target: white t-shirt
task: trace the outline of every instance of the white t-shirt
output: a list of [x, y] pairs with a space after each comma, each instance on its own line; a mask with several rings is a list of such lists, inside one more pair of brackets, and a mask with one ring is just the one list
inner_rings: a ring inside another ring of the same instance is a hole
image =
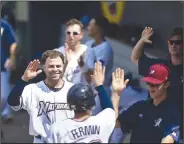
[[111, 83], [111, 79], [113, 64], [113, 50], [109, 42], [107, 41], [105, 41], [94, 47], [93, 46], [94, 40], [88, 40], [90, 41], [86, 42], [87, 47], [93, 49], [94, 53], [95, 53], [96, 59], [97, 61], [101, 61], [106, 68], [105, 78], [104, 85], [110, 85]]
[[[94, 69], [94, 66], [96, 59], [95, 53], [93, 49], [91, 48], [87, 48], [87, 46], [82, 44], [81, 45], [82, 49], [79, 56], [78, 57], [71, 59], [73, 60], [69, 62], [71, 63], [68, 63], [66, 70], [65, 69], [64, 79], [71, 82], [75, 84], [80, 83], [84, 83], [88, 84], [84, 77], [83, 72], [85, 72], [89, 70], [90, 69]], [[97, 90], [96, 92], [95, 87], [93, 83], [90, 84], [96, 96], [95, 97], [96, 106], [95, 107], [93, 110], [93, 115], [95, 115], [99, 113], [102, 109], [99, 100], [99, 96], [97, 94]], [[86, 53], [84, 55], [84, 67], [81, 69], [78, 64], [78, 60], [80, 55], [84, 54], [82, 53]], [[62, 46], [55, 50], [57, 50], [64, 54], [65, 56], [65, 50], [64, 46]]]
[[[85, 72], [89, 69], [94, 69], [95, 56], [94, 52], [90, 49], [88, 49], [86, 45], [81, 44], [81, 50], [77, 56], [76, 57], [72, 57], [72, 60], [68, 62], [68, 64], [64, 74], [64, 77], [66, 80], [75, 84], [82, 82], [84, 82], [85, 81], [83, 76], [83, 72]], [[82, 68], [81, 69], [78, 63], [78, 60], [83, 53], [84, 53], [84, 67]], [[65, 50], [64, 46], [62, 46], [57, 49], [55, 50], [57, 50], [64, 54], [65, 56]]]
[[85, 120], [81, 121], [73, 120], [75, 119], [68, 119], [61, 122], [57, 122], [53, 124], [50, 130], [48, 135], [45, 139], [46, 142], [49, 143], [98, 143], [96, 142], [103, 143], [108, 143], [109, 138], [115, 126], [116, 119], [115, 118], [115, 114], [114, 110], [110, 108], [107, 108], [101, 112], [97, 115], [95, 116], [91, 116]]
[[56, 92], [53, 91], [48, 88], [43, 81], [34, 84], [30, 84], [25, 87], [20, 98], [20, 106], [12, 107], [14, 110], [18, 110], [22, 108], [26, 110], [30, 116], [29, 129], [29, 134], [35, 136], [40, 135], [43, 137], [47, 136], [48, 127], [51, 123], [52, 124], [58, 120], [60, 121], [64, 120], [68, 118], [72, 118], [74, 116], [74, 112], [70, 110], [68, 105], [67, 102], [67, 93], [70, 88], [73, 84], [66, 81], [65, 81], [64, 85], [62, 89]]

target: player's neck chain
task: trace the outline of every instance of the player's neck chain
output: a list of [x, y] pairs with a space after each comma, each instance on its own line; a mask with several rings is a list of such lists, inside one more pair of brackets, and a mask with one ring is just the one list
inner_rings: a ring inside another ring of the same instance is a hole
[[44, 83], [50, 90], [55, 92], [60, 91], [63, 87], [65, 83], [65, 81], [63, 81], [63, 84], [61, 88], [54, 88], [50, 86], [44, 81]]

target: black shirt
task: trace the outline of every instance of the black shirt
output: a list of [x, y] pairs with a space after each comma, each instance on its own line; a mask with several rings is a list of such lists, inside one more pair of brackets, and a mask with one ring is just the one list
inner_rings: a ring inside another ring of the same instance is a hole
[[153, 105], [153, 101], [152, 100], [142, 101], [137, 102], [125, 111], [120, 114], [118, 118], [119, 122], [120, 122], [122, 131], [125, 132], [132, 130], [132, 133], [130, 141], [132, 143], [161, 143], [162, 138], [172, 133], [174, 133], [175, 137], [173, 137], [177, 142], [179, 138], [179, 130], [180, 120], [179, 113], [176, 108], [175, 105], [171, 104], [169, 100], [166, 99], [161, 103], [157, 106]]
[[138, 64], [139, 74], [143, 76], [146, 76], [148, 72], [149, 67], [154, 64], [165, 64], [170, 70], [170, 86], [168, 90], [168, 97], [171, 101], [172, 102], [176, 105], [180, 113], [181, 121], [181, 127], [180, 131], [183, 137], [183, 64], [177, 65], [172, 65], [172, 62], [167, 60], [151, 58], [148, 57], [144, 54], [139, 60]]

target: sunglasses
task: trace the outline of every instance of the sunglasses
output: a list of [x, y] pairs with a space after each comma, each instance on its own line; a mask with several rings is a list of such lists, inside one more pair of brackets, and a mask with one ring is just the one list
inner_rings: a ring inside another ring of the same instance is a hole
[[72, 32], [68, 31], [67, 32], [66, 31], [67, 35], [71, 35], [72, 34], [74, 36], [76, 36], [80, 34], [81, 33], [76, 32]]
[[182, 44], [182, 40], [168, 40], [168, 43], [171, 45], [175, 44], [176, 45], [181, 45]]

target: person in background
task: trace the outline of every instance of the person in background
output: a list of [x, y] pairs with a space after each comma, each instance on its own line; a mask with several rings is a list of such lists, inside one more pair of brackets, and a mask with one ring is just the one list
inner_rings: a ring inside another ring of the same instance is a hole
[[[66, 23], [65, 40], [66, 38], [65, 45], [60, 47], [55, 50], [57, 50], [65, 55], [66, 59], [66, 68], [64, 73], [64, 77], [66, 80], [75, 84], [82, 82], [83, 82], [84, 78], [83, 77], [83, 73], [84, 73], [89, 69], [93, 69], [94, 67], [94, 58], [95, 60], [94, 53], [92, 56], [92, 52], [87, 52], [86, 53], [87, 47], [85, 44], [81, 44], [81, 41], [83, 37], [83, 25], [79, 20], [75, 19], [71, 19]], [[68, 49], [68, 51], [65, 50]]]
[[15, 16], [12, 10], [14, 8], [10, 5], [8, 5], [4, 4], [1, 11], [1, 18], [5, 19], [12, 27], [14, 31], [15, 30], [16, 32], [16, 21]]
[[94, 40], [90, 40], [86, 42], [87, 47], [92, 49], [94, 52], [96, 57], [96, 61], [100, 61], [102, 64], [102, 65], [106, 67], [106, 71], [105, 78], [104, 86], [109, 96], [111, 94], [110, 90], [111, 80], [112, 79], [111, 76], [113, 65], [113, 50], [110, 44], [106, 39], [105, 37], [107, 33], [109, 25], [109, 23], [107, 19], [103, 16], [99, 16], [97, 17], [92, 17], [90, 21], [87, 28], [88, 31], [88, 35]]
[[[15, 33], [11, 26], [6, 20], [1, 18], [1, 116], [5, 123], [8, 123], [13, 120], [13, 117], [10, 106], [8, 105], [7, 100], [9, 94], [11, 90], [10, 77], [10, 72], [15, 69], [16, 52], [17, 42], [16, 38]], [[0, 7], [2, 8], [2, 4], [3, 4], [1, 1]]]
[[145, 76], [150, 66], [154, 64], [164, 64], [168, 66], [170, 70], [170, 86], [168, 90], [168, 96], [171, 101], [175, 104], [179, 110], [181, 119], [181, 125], [180, 130], [182, 138], [183, 140], [183, 28], [174, 28], [172, 31], [168, 40], [168, 44], [169, 58], [168, 60], [161, 59], [159, 58], [157, 59], [148, 57], [144, 52], [144, 46], [146, 43], [150, 43], [151, 45], [152, 41], [150, 39], [153, 34], [153, 29], [149, 27], [147, 27], [143, 30], [141, 38], [138, 42], [134, 48], [132, 52], [131, 59], [133, 63], [138, 64], [138, 68], [139, 72], [140, 75]]

